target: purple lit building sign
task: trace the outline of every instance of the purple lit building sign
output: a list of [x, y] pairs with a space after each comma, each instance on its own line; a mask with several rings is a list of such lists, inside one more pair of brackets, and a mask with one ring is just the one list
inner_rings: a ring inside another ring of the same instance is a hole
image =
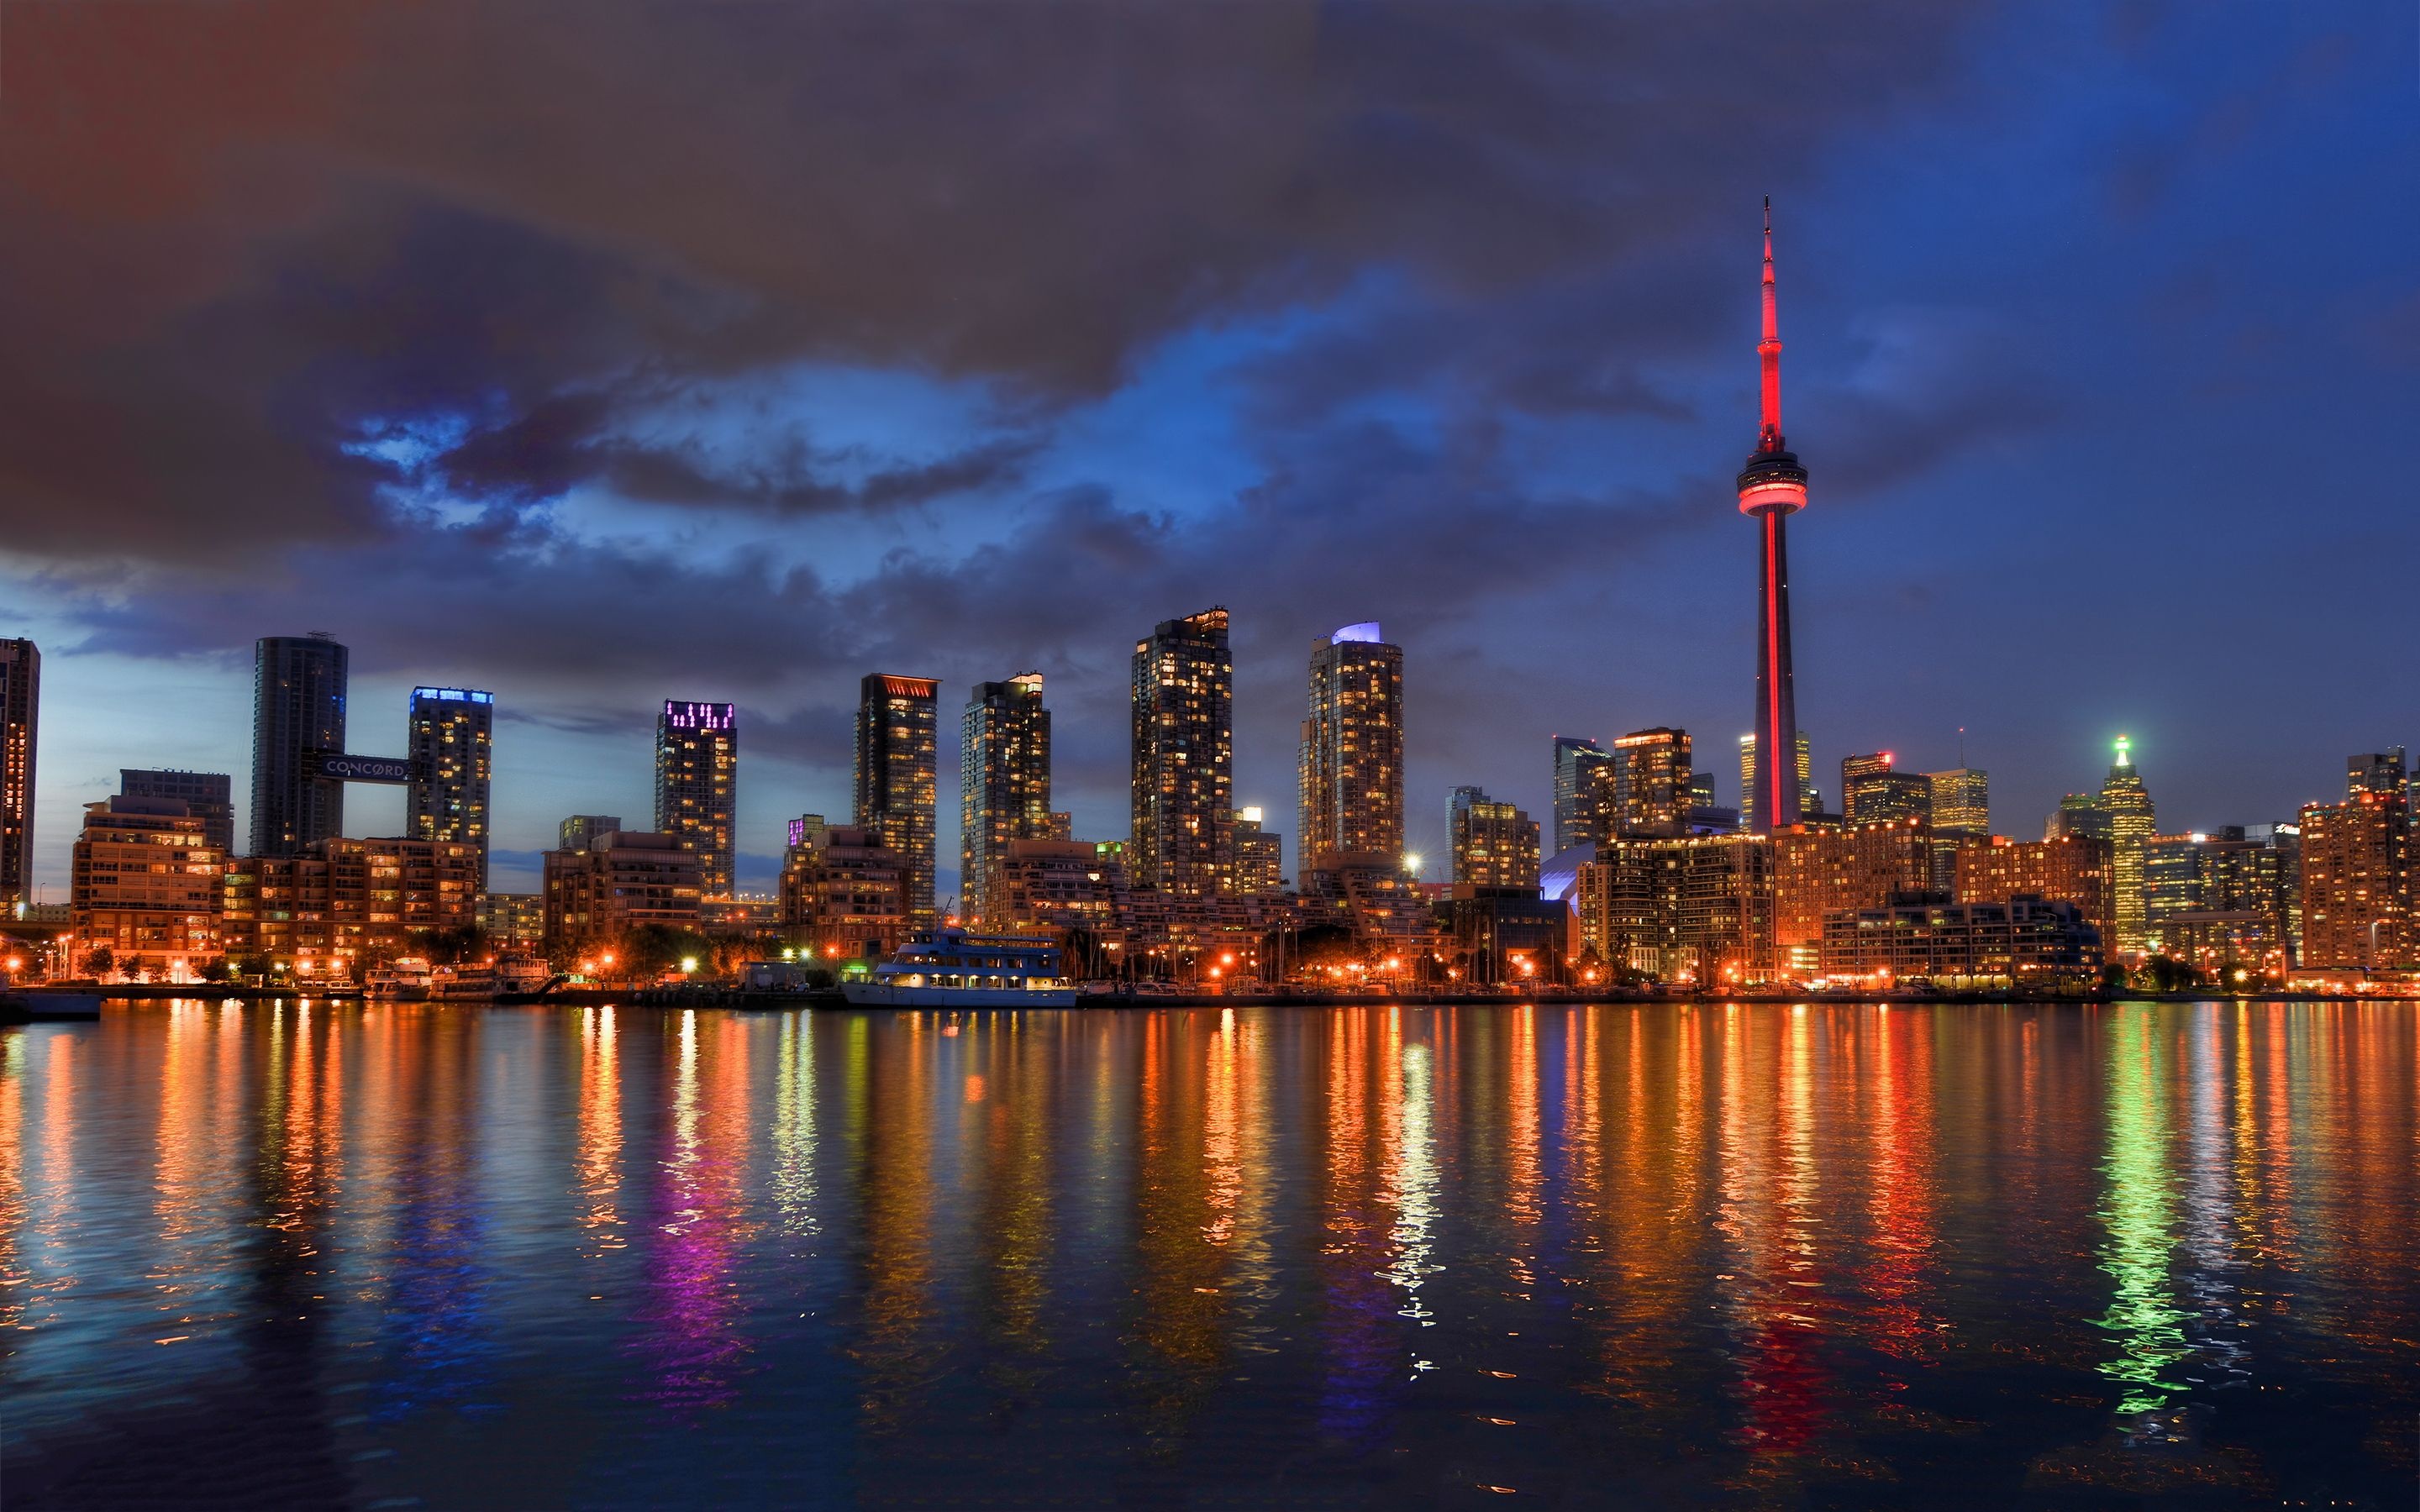
[[729, 731], [735, 727], [736, 705], [728, 703], [684, 702], [668, 701], [663, 707], [663, 717], [667, 728], [677, 730]]
[[787, 843], [790, 848], [797, 849], [805, 843], [806, 826], [803, 819], [794, 818], [787, 822]]

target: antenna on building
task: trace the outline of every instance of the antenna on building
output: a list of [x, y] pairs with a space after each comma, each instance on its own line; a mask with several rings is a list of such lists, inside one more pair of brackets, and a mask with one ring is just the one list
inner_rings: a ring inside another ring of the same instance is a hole
[[1966, 757], [1965, 735], [1966, 732], [1965, 727], [1962, 726], [1958, 728], [1959, 741], [1959, 764], [1962, 769], [1965, 768], [1967, 764]]

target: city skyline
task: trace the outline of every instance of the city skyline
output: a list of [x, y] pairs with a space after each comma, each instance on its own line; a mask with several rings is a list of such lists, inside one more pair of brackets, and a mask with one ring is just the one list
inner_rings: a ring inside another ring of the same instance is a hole
[[[379, 129], [387, 89], [419, 99], [460, 66], [418, 32], [366, 53], [225, 25], [217, 45], [326, 67], [348, 109], [255, 119], [234, 97], [121, 94], [103, 23], [58, 14], [23, 23], [57, 65], [0, 105], [14, 117], [64, 80], [130, 123], [171, 108], [179, 128], [7, 160], [28, 207], [0, 300], [49, 312], [13, 356], [0, 597], [45, 657], [35, 885], [56, 899], [80, 816], [127, 765], [248, 775], [240, 705], [254, 640], [324, 627], [348, 647], [370, 750], [417, 685], [495, 688], [495, 885], [525, 888], [562, 814], [649, 812], [645, 732], [659, 696], [730, 700], [752, 733], [737, 824], [740, 886], [768, 891], [787, 815], [847, 813], [848, 709], [869, 668], [912, 666], [958, 690], [1031, 667], [1054, 688], [1056, 793], [1083, 835], [1125, 832], [1124, 641], [1167, 614], [1224, 601], [1235, 613], [1235, 803], [1292, 814], [1302, 643], [1340, 623], [1382, 619], [1405, 651], [1406, 847], [1446, 855], [1443, 793], [1469, 784], [1548, 818], [1547, 736], [1687, 728], [1727, 804], [1754, 634], [1730, 474], [1754, 393], [1740, 273], [1761, 195], [1787, 212], [1792, 422], [1823, 492], [1793, 542], [1798, 685], [1820, 788], [1841, 757], [1893, 749], [1911, 772], [1976, 764], [2010, 833], [2094, 780], [2116, 732], [2134, 736], [2167, 826], [2272, 821], [2324, 797], [2331, 753], [2401, 742], [2420, 718], [2390, 610], [2413, 526], [2366, 512], [2364, 459], [2411, 388], [2410, 206], [2373, 192], [2420, 162], [2390, 58], [2337, 16], [2163, 17], [2026, 27], [2009, 16], [1852, 11], [1772, 22], [1772, 44], [1843, 49], [1833, 67], [1782, 82], [1789, 134], [1727, 108], [1659, 158], [1619, 106], [1530, 70], [1518, 25], [1471, 31], [1435, 54], [1504, 63], [1436, 75], [1422, 54], [1351, 80], [1304, 63], [1277, 34], [1216, 56], [1139, 32], [1098, 57], [1042, 48], [1028, 105], [1084, 98], [1082, 69], [1176, 68], [1202, 89], [1150, 92], [1149, 167], [1049, 227], [1019, 220], [1032, 180], [950, 110], [892, 117], [906, 174], [971, 160], [999, 186], [943, 221], [879, 177], [817, 186], [864, 218], [621, 224], [617, 183], [482, 159], [478, 133], [404, 146]], [[1465, 107], [1438, 142], [1528, 170], [1513, 178], [1366, 173], [1349, 132], [1237, 133], [1237, 119], [1374, 117], [1445, 85]], [[1318, 225], [1252, 187], [1206, 220], [1264, 227], [1249, 246], [1190, 246], [1171, 230], [1205, 224], [1154, 152], [1211, 143], [1266, 177], [1273, 162], [1349, 193], [1343, 221]], [[834, 119], [806, 111], [735, 179], [778, 193], [698, 189], [719, 211], [816, 201], [781, 176], [829, 173]], [[906, 18], [849, 47], [755, 47], [861, 70], [866, 49], [925, 43]], [[1575, 81], [1642, 42], [1610, 21], [1567, 39]], [[281, 215], [252, 214], [260, 145], [294, 147]], [[404, 834], [400, 793], [355, 789], [347, 831]], [[682, 301], [631, 315], [604, 297], [641, 265]], [[603, 44], [597, 78], [624, 87], [668, 60]], [[1636, 23], [1693, 61], [1718, 20]], [[532, 39], [499, 19], [488, 43], [559, 85]], [[2236, 579], [2231, 655], [2209, 655], [2211, 596]], [[1689, 61], [1674, 87], [1727, 100], [1729, 69]], [[1572, 124], [1539, 140], [1518, 129], [1540, 88]], [[96, 426], [198, 446], [64, 447]], [[659, 618], [644, 638], [620, 633], [638, 598]], [[703, 314], [728, 297], [758, 338]]]
[[1901, 0], [1493, 6], [1372, 0], [532, 6], [360, 0], [33, 1], [0, 27], [0, 1241], [11, 1328], [7, 1505], [413, 1506], [2372, 1506], [2414, 1485], [2420, 1354], [2420, 699], [2409, 610], [2420, 517], [2380, 491], [2420, 397], [2420, 7]]
[[[752, 850], [751, 843], [764, 838], [750, 832], [745, 820], [736, 823], [732, 852], [733, 885], [725, 894], [709, 889], [709, 895], [768, 897], [777, 889], [786, 850], [779, 842], [764, 851]], [[489, 877], [489, 887], [499, 892], [534, 892], [542, 872], [542, 859], [546, 852], [564, 842], [559, 832], [580, 815], [576, 813], [570, 819], [559, 815], [543, 825], [535, 845], [527, 851], [504, 850], [504, 875]], [[2164, 819], [2145, 829], [2142, 837], [2198, 835], [2245, 825], [2293, 822], [2300, 810], [2307, 804], [2335, 802], [2340, 795], [2323, 780], [2313, 783], [2313, 795], [2274, 814], [2236, 814], [2204, 823], [2177, 825]], [[411, 806], [421, 800], [418, 789], [396, 780], [376, 779], [380, 785], [368, 787], [351, 786], [349, 796], [338, 798], [365, 810], [377, 803], [379, 794], [392, 791], [402, 815], [392, 828], [378, 827], [376, 824], [349, 823], [344, 832], [358, 837], [407, 838], [416, 833], [416, 823], [411, 817]], [[1990, 828], [1979, 833], [1998, 832], [2022, 840], [2031, 839], [2043, 825], [2057, 828], [2061, 806], [2087, 800], [2106, 805], [2111, 791], [2105, 781], [2086, 794], [2069, 793], [2043, 811], [2040, 825], [2029, 815], [2003, 810], [1995, 802], [1990, 813]], [[1621, 778], [1620, 748], [1652, 738], [1678, 737], [1683, 761], [1689, 761], [1687, 733], [1661, 728], [1604, 739], [1602, 755], [1607, 768], [1598, 780], [1603, 789], [1599, 801], [1620, 807], [1624, 787]], [[1421, 859], [1416, 874], [1435, 880], [1450, 880], [1452, 872], [1453, 829], [1450, 822], [1438, 825], [1438, 841], [1424, 852], [1418, 841], [1419, 826], [1413, 815], [1407, 812], [1401, 821], [1408, 840], [1402, 848], [1407, 856]], [[109, 788], [79, 807], [78, 814], [59, 844], [63, 855], [70, 848], [82, 820], [82, 808], [129, 790], [124, 779], [139, 775], [148, 779], [189, 779], [201, 776], [227, 780], [226, 773], [202, 773], [189, 767], [124, 770], [115, 776]], [[951, 856], [962, 841], [962, 828], [954, 811], [957, 806], [943, 805], [936, 815], [922, 822], [924, 827], [937, 831], [936, 859]], [[1880, 752], [1869, 755], [1852, 755], [1841, 757], [1842, 797], [1829, 800], [1837, 804], [1846, 797], [1851, 774], [1877, 770], [1888, 775], [1896, 753]], [[928, 758], [935, 769], [935, 790], [960, 784], [963, 760], [951, 750], [952, 742], [941, 741]], [[941, 903], [963, 900], [965, 887], [957, 868], [927, 865], [925, 869], [934, 873], [933, 896]], [[1572, 736], [1547, 736], [1546, 748], [1535, 752], [1537, 764], [1549, 772], [1547, 779], [1537, 784], [1548, 796], [1546, 807], [1551, 815], [1553, 788], [1552, 769], [1564, 748], [1572, 744]], [[424, 694], [481, 700], [482, 730], [489, 723], [486, 714], [493, 694], [458, 689], [436, 689], [415, 686], [413, 707], [415, 723]], [[2118, 763], [2111, 772], [2126, 774], [2128, 779], [2139, 787], [2141, 779], [2132, 777], [2133, 739], [2122, 731], [2108, 738]], [[1127, 840], [1126, 830], [1104, 825], [1096, 832], [1088, 828], [1081, 813], [1072, 815], [1072, 833], [1080, 840]], [[1716, 797], [1739, 797], [1734, 779], [1734, 790], [1727, 791], [1717, 783], [1720, 777], [1728, 775], [1724, 768], [1701, 764], [1693, 768], [1699, 783], [1716, 780]], [[920, 687], [936, 687], [938, 680], [902, 679], [882, 674], [868, 674], [860, 680], [864, 690], [885, 683], [913, 683]], [[1970, 769], [1961, 766], [1926, 775], [1911, 774], [1908, 779], [1919, 783], [1949, 779], [1968, 775]], [[976, 687], [978, 700], [986, 689], [1030, 679], [1039, 686], [1040, 673], [1024, 673], [1006, 682], [979, 683]], [[40, 887], [43, 881], [39, 865], [35, 869], [36, 888], [27, 890], [26, 901], [58, 901]], [[659, 710], [657, 737], [650, 748], [660, 763], [661, 723], [675, 704], [669, 702]], [[233, 816], [234, 822], [250, 827], [260, 798], [256, 793], [253, 802]], [[726, 721], [738, 718], [736, 705], [678, 704], [688, 708], [715, 708]], [[771, 825], [774, 834], [785, 841], [795, 821], [795, 810]], [[271, 638], [262, 640], [263, 652], [273, 643], [289, 647], [311, 638]], [[246, 733], [256, 743], [261, 737], [257, 702]], [[234, 788], [242, 790], [244, 764], [232, 764]], [[1476, 785], [1457, 783], [1445, 791], [1449, 797], [1465, 790], [1477, 791]], [[847, 813], [853, 805], [845, 797], [830, 810], [815, 810]], [[350, 649], [338, 644], [330, 649], [340, 661]], [[862, 728], [862, 711], [853, 717], [845, 716], [845, 722]], [[1838, 811], [1820, 816], [1827, 823], [1838, 824], [1842, 816]], [[1847, 818], [1854, 825], [1871, 816], [1853, 814]], [[252, 847], [239, 843], [233, 854], [247, 854]], [[1958, 745], [1959, 759], [1963, 761], [1965, 750], [1962, 737]], [[1416, 807], [1420, 795], [1414, 791], [1407, 808]], [[661, 788], [659, 776], [649, 782], [650, 790]], [[1604, 816], [1608, 824], [1615, 823], [1612, 808]], [[1740, 737], [1743, 750], [1750, 745], [1749, 736]], [[1374, 634], [1375, 626], [1351, 626], [1356, 630], [1368, 630]], [[1951, 823], [1944, 826], [1946, 832], [1958, 830], [1958, 825]], [[258, 668], [252, 680], [257, 695]], [[1300, 747], [1295, 751], [1299, 782]], [[1318, 642], [1327, 645], [1332, 638], [1322, 636]], [[586, 810], [605, 807], [590, 802]], [[2128, 863], [2139, 873], [2140, 862]], [[1289, 838], [1288, 844], [1298, 844], [1298, 838]], [[2326, 770], [2324, 760], [2314, 770]], [[1413, 727], [1416, 721], [1404, 720], [1404, 726]], [[736, 773], [739, 764], [733, 763], [730, 769]], [[1290, 865], [1288, 881], [1295, 881]], [[1239, 800], [1235, 812], [1245, 807]], [[1976, 771], [1971, 774], [1978, 778], [1985, 774]], [[64, 877], [58, 890], [64, 893]], [[249, 827], [240, 832], [249, 836]], [[327, 783], [332, 790], [339, 784]]]

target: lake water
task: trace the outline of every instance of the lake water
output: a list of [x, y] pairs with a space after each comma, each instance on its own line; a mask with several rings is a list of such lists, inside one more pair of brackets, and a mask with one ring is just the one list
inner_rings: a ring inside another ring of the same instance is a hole
[[0, 1495], [9, 1506], [626, 1507], [717, 1504], [904, 1507], [2381, 1506], [2420, 1503], [2420, 1043], [2412, 1005], [1259, 1008], [944, 1014], [192, 1003], [112, 1006], [102, 1022], [0, 1031]]

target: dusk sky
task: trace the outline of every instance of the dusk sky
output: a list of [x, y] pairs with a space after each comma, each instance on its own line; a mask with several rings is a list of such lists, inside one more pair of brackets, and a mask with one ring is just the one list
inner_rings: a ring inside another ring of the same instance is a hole
[[[1829, 799], [1843, 754], [1887, 748], [1916, 768], [1988, 767], [1997, 829], [2033, 837], [2061, 793], [2098, 786], [2116, 733], [2130, 733], [2164, 831], [2274, 820], [2340, 793], [2346, 753], [2420, 740], [2413, 652], [2412, 449], [2420, 391], [2420, 39], [2411, 4], [2085, 5], [1192, 6], [96, 5], [14, 0], [0, 61], [0, 629], [43, 650], [37, 880], [61, 901], [80, 810], [131, 764], [228, 771], [246, 795], [253, 640], [325, 629], [352, 648], [351, 748], [399, 755], [414, 683], [495, 690], [496, 887], [528, 888], [565, 813], [649, 818], [653, 717], [665, 697], [739, 704], [742, 886], [770, 887], [788, 815], [846, 816], [851, 704], [868, 671], [943, 679], [942, 891], [954, 890], [957, 714], [971, 682], [1040, 669], [1055, 719], [1057, 799], [1087, 840], [1126, 834], [1126, 659], [1155, 621], [1224, 603], [1235, 616], [1236, 795], [1293, 840], [1296, 733], [1313, 636], [1370, 619], [1404, 648], [1411, 841], [1441, 878], [1448, 791], [1474, 782], [1549, 821], [1549, 735], [1685, 726], [1730, 804], [1753, 692], [1756, 538], [1730, 481], [1754, 440], [1759, 200], [1775, 199], [1787, 432], [1813, 479], [1792, 539], [1799, 710]], [[352, 788], [349, 832], [399, 831], [400, 789]]]

